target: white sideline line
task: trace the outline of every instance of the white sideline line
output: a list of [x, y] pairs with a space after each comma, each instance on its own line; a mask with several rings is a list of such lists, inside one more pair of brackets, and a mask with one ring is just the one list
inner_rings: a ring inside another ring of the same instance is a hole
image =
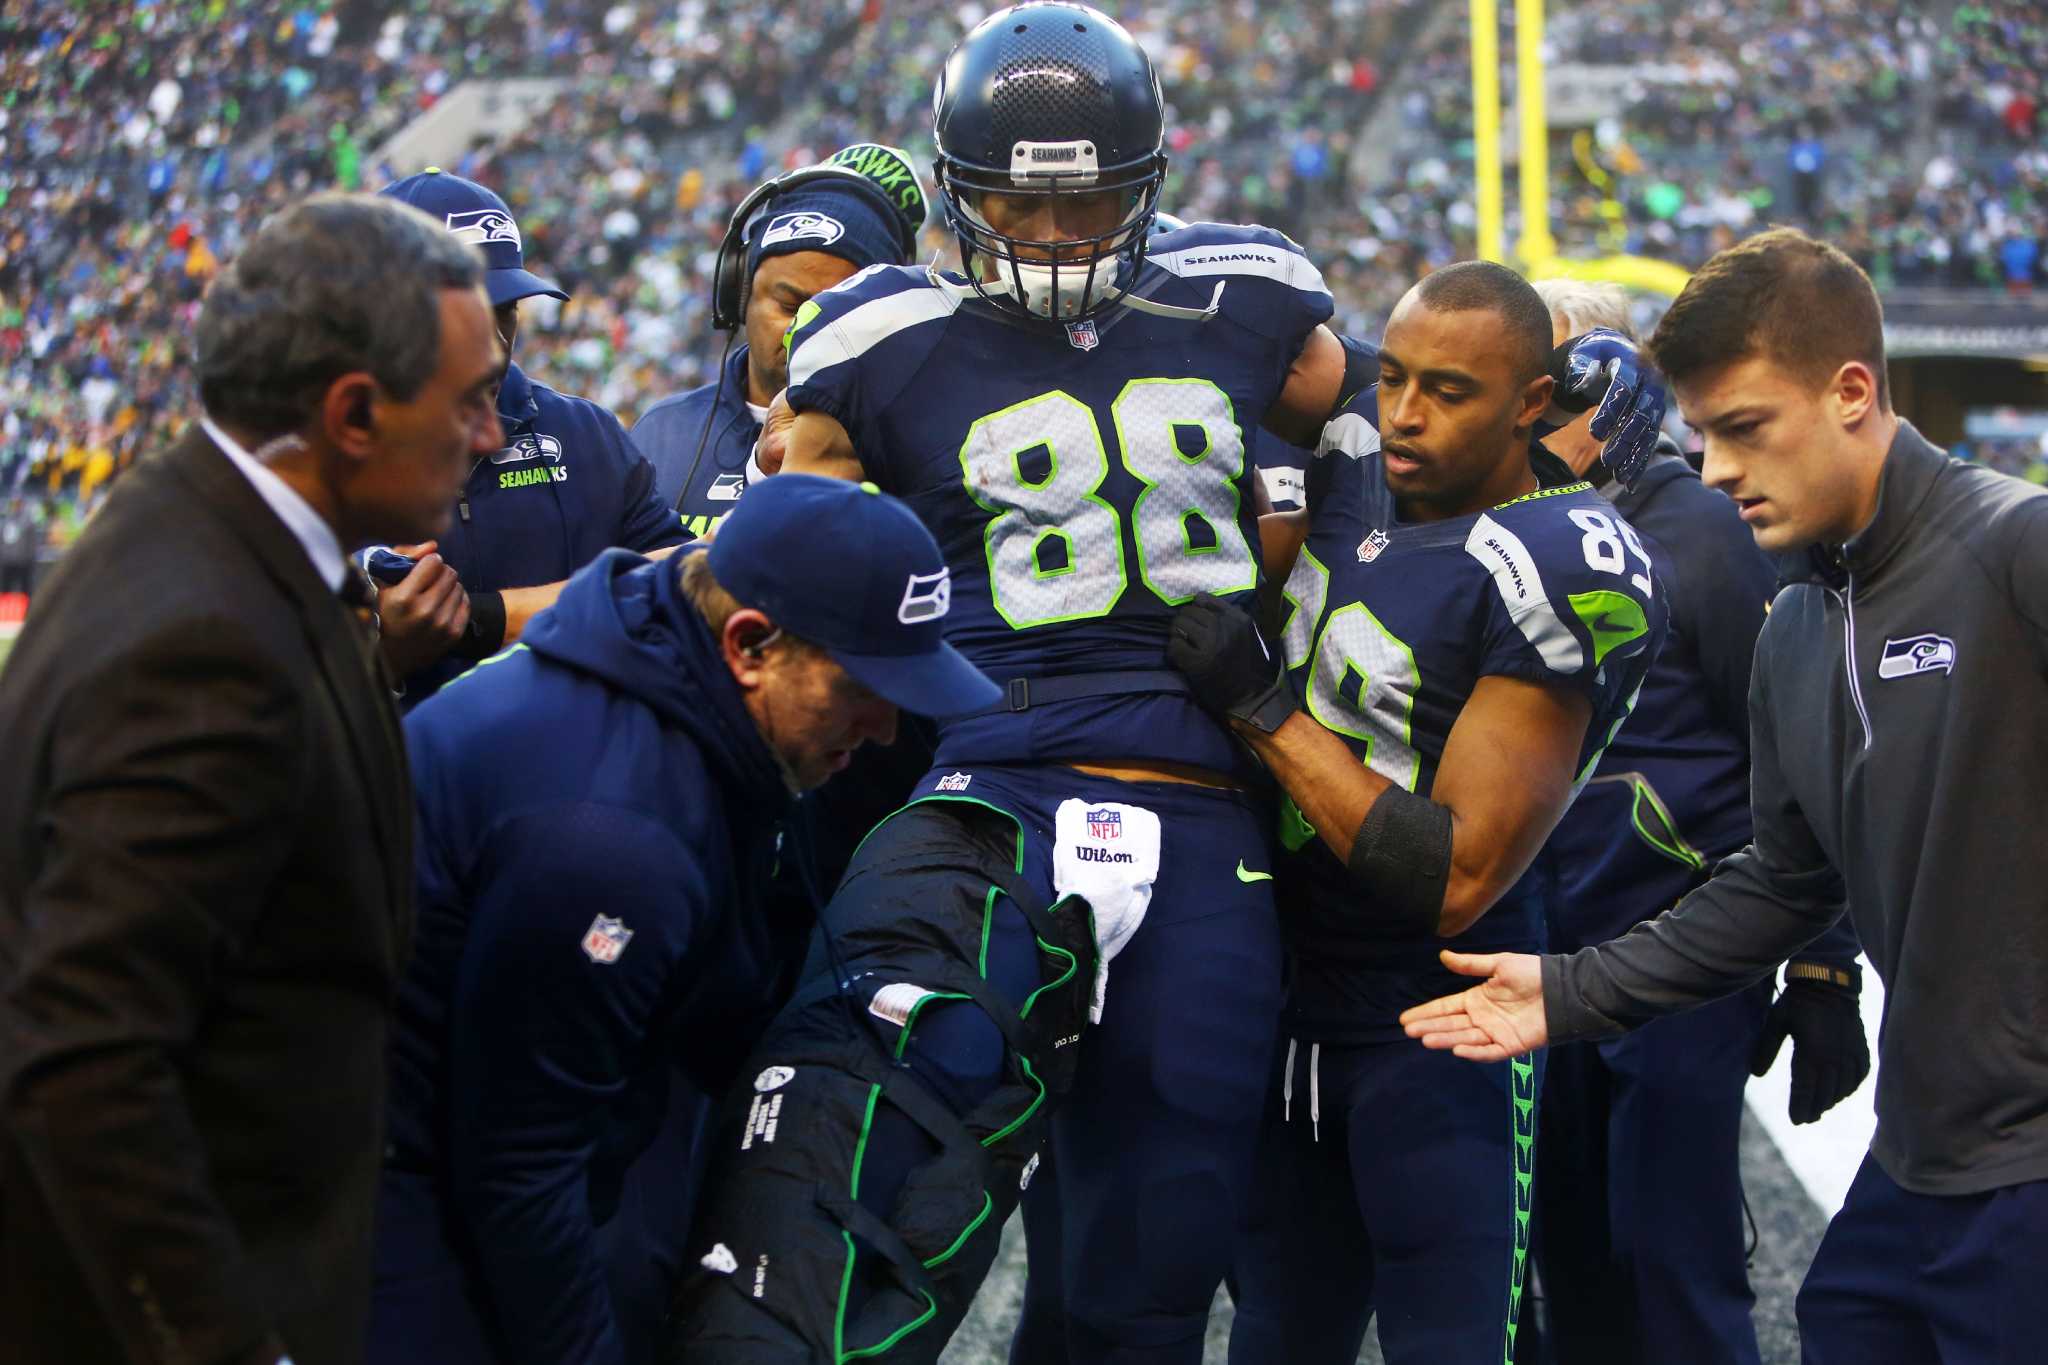
[[1875, 1129], [1874, 1100], [1876, 1037], [1885, 993], [1866, 957], [1862, 962], [1861, 1008], [1873, 1058], [1873, 1070], [1858, 1089], [1813, 1124], [1794, 1126], [1788, 1116], [1792, 1043], [1788, 1039], [1769, 1073], [1748, 1083], [1747, 1103], [1815, 1204], [1830, 1218], [1839, 1210]]

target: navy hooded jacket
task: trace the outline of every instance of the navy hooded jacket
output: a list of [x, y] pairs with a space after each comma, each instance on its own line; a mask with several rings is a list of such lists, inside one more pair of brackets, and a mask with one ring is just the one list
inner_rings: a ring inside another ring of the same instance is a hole
[[[679, 511], [685, 530], [700, 537], [735, 504], [746, 485], [746, 466], [762, 427], [748, 404], [748, 349], [743, 343], [726, 359], [722, 384], [715, 382], [662, 400], [649, 407], [633, 428], [632, 439], [653, 465], [657, 490], [664, 504]], [[708, 414], [711, 425], [708, 433], [704, 430]]]
[[[1634, 528], [1663, 552], [1658, 562], [1671, 625], [1663, 648], [1652, 665], [1632, 714], [1603, 753], [1596, 774], [1556, 826], [1545, 852], [1559, 860], [1562, 881], [1551, 930], [1554, 951], [1605, 941], [1660, 913], [1751, 839], [1749, 697], [1753, 654], [1778, 577], [1727, 497], [1705, 486], [1668, 438], [1660, 438], [1659, 451], [1630, 490], [1610, 484], [1601, 489]], [[1845, 919], [1798, 955], [1844, 968], [1854, 964], [1859, 947]]]
[[[688, 540], [670, 505], [656, 494], [654, 472], [611, 413], [588, 399], [564, 395], [531, 379], [511, 364], [499, 393], [498, 409], [508, 445], [473, 466], [451, 523], [438, 539], [440, 553], [470, 593], [543, 585], [563, 581], [610, 547], [646, 552]], [[409, 710], [471, 665], [471, 659], [447, 657], [407, 678], [403, 703]]]
[[448, 1247], [379, 1247], [380, 1288], [388, 1267], [455, 1262], [503, 1351], [513, 1359], [600, 1365], [624, 1359], [596, 1229], [613, 1215], [624, 1170], [656, 1136], [672, 1077], [709, 1097], [721, 1095], [792, 981], [810, 923], [776, 922], [762, 901], [793, 800], [708, 631], [681, 591], [678, 565], [611, 551], [574, 577], [554, 607], [534, 618], [520, 644], [484, 663], [412, 713], [406, 724], [418, 809], [418, 928], [394, 1048], [386, 1192], [433, 1190], [445, 1217], [386, 1219], [411, 1229], [445, 1225]]

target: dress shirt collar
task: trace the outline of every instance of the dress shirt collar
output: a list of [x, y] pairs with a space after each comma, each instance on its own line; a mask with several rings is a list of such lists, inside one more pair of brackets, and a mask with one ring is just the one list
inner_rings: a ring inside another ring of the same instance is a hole
[[332, 591], [339, 592], [345, 579], [346, 561], [336, 533], [311, 505], [282, 478], [249, 453], [208, 416], [202, 415], [200, 421], [203, 430], [235, 465], [303, 547], [316, 572]]

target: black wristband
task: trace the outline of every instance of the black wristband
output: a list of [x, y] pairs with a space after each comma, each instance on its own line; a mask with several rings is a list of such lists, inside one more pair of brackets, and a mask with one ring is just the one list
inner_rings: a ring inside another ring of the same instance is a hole
[[1273, 734], [1298, 709], [1292, 690], [1282, 673], [1268, 689], [1230, 709], [1230, 717], [1266, 734]]
[[1787, 963], [1784, 972], [1785, 983], [1788, 987], [1796, 981], [1804, 981], [1827, 984], [1851, 992], [1860, 992], [1860, 968], [1855, 966], [1845, 969], [1818, 962], [1793, 960]]
[[1356, 884], [1374, 898], [1367, 910], [1380, 923], [1407, 936], [1422, 937], [1438, 934], [1448, 881], [1452, 847], [1452, 820], [1449, 808], [1398, 787], [1390, 787], [1373, 802], [1355, 835], [1346, 866]]
[[506, 627], [506, 610], [502, 594], [496, 591], [471, 591], [469, 595], [470, 615], [468, 624], [461, 638], [449, 651], [453, 657], [475, 661], [484, 659], [498, 652], [503, 644]]

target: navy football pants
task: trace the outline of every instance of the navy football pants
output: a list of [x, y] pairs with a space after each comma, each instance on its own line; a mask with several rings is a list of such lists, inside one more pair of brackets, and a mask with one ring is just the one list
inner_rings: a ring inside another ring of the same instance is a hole
[[1540, 1127], [1534, 1244], [1546, 1312], [1543, 1350], [1527, 1357], [1574, 1365], [1758, 1365], [1760, 1354], [1751, 1315], [1754, 1297], [1747, 1279], [1739, 1136], [1750, 1059], [1771, 999], [1769, 982], [1700, 1008], [1652, 1022], [1616, 1040], [1564, 1045], [1549, 1053]]
[[[968, 795], [1016, 814], [1026, 830], [1026, 878], [1050, 899], [1054, 811], [1067, 798], [1126, 803], [1156, 812], [1162, 825], [1161, 869], [1144, 925], [1111, 963], [1103, 1021], [1085, 1031], [1073, 1091], [1051, 1122], [1050, 1153], [1060, 1179], [1031, 1182], [1024, 1198], [1031, 1271], [1012, 1359], [1020, 1365], [1198, 1365], [1211, 1299], [1226, 1270], [1246, 1200], [1280, 1001], [1281, 953], [1266, 851], [1266, 820], [1240, 795], [1173, 783], [1125, 783], [1055, 767], [969, 769]], [[979, 1051], [969, 1039], [955, 1039], [961, 1056]], [[953, 1077], [951, 1085], [972, 1092], [972, 1078]], [[925, 1066], [943, 1062], [928, 1051]]]
[[1930, 1196], [1906, 1192], [1867, 1155], [1842, 1208], [1831, 1223], [1796, 1300], [1804, 1365], [2031, 1365], [2048, 1357], [2048, 1337], [2041, 1325], [2041, 1298], [2048, 1285], [2048, 1181], [2036, 1181], [1969, 1196]]
[[1361, 1045], [1294, 1043], [1282, 1059], [1270, 1097], [1248, 1227], [1235, 1260], [1236, 1315], [1229, 1347], [1232, 1365], [1351, 1365], [1376, 1309], [1380, 1344], [1389, 1365], [1513, 1365], [1524, 1279], [1541, 1057], [1483, 1066], [1403, 1040]]

